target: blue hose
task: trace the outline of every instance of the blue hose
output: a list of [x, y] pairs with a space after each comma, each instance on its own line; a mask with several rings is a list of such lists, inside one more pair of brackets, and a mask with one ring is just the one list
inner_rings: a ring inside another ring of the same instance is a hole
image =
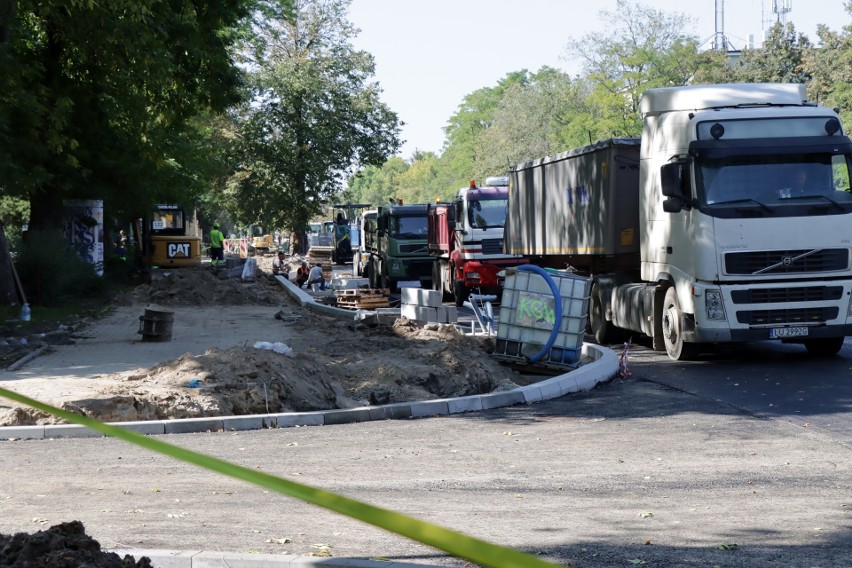
[[548, 340], [541, 350], [534, 355], [528, 358], [529, 362], [535, 363], [548, 354], [556, 340], [561, 326], [562, 314], [562, 302], [560, 292], [554, 281], [546, 271], [538, 266], [530, 264], [525, 264], [515, 267], [519, 271], [527, 271], [535, 273], [542, 276], [551, 289], [555, 302], [555, 324]]

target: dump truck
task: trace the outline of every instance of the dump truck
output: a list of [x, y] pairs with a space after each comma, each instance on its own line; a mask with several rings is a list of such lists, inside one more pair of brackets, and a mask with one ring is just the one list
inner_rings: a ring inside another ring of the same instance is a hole
[[432, 273], [433, 289], [440, 291], [444, 300], [453, 299], [460, 308], [472, 293], [499, 295], [502, 287], [504, 268], [526, 263], [526, 259], [519, 255], [509, 255], [503, 252], [504, 227], [508, 203], [508, 176], [486, 178], [485, 184], [478, 187], [474, 179], [468, 187], [459, 189], [454, 201], [447, 203], [438, 203], [428, 206], [428, 249], [433, 258]]
[[405, 204], [395, 203], [379, 207], [377, 211], [376, 224], [367, 228], [372, 232], [365, 235], [366, 246], [370, 254], [370, 259], [366, 269], [366, 275], [372, 288], [384, 288], [395, 290], [402, 281], [412, 282], [417, 281], [422, 288], [431, 288], [432, 258], [428, 253], [427, 242], [427, 204]]
[[[650, 336], [654, 347], [676, 360], [691, 358], [702, 344], [771, 340], [800, 343], [814, 356], [836, 355], [852, 330], [852, 198], [850, 191], [851, 143], [835, 111], [806, 101], [805, 85], [764, 83], [670, 87], [645, 91], [639, 103], [644, 122], [641, 139], [613, 139], [510, 167], [509, 209], [504, 242], [506, 253], [526, 255], [533, 263], [552, 268], [569, 268], [594, 279], [590, 295], [590, 330], [601, 344], [625, 333]], [[809, 179], [803, 187], [792, 187], [803, 170]]]

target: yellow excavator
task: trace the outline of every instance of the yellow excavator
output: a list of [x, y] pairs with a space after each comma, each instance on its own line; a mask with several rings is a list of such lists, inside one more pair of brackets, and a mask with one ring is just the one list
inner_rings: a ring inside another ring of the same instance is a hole
[[157, 204], [149, 217], [138, 219], [134, 226], [136, 241], [140, 243], [139, 252], [143, 269], [197, 266], [201, 264], [201, 238], [195, 216], [189, 217], [181, 206], [174, 204]]

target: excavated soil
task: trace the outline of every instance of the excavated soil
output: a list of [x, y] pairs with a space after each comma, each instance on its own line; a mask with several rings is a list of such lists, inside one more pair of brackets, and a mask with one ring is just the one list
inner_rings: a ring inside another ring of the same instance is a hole
[[[452, 325], [419, 325], [400, 317], [393, 325], [372, 327], [316, 313], [295, 303], [268, 274], [271, 258], [260, 258], [258, 277], [249, 283], [222, 271], [215, 273], [208, 268], [173, 270], [169, 276], [141, 286], [116, 301], [122, 305], [194, 306], [226, 310], [228, 305], [252, 304], [270, 306], [278, 325], [298, 328], [287, 343], [261, 343], [223, 349], [212, 348], [200, 355], [185, 354], [171, 361], [123, 373], [99, 377], [105, 385], [96, 396], [62, 404], [67, 409], [105, 421], [124, 421], [325, 410], [478, 394], [508, 390], [527, 383], [521, 375], [491, 357], [492, 340], [482, 336], [473, 337], [462, 334]], [[62, 421], [23, 406], [0, 415], [0, 425], [46, 424]]]

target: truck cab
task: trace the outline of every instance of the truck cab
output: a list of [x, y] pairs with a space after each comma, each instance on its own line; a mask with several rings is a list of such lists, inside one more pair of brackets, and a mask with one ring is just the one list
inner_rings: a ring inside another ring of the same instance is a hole
[[488, 177], [484, 186], [478, 186], [473, 180], [469, 187], [460, 189], [455, 200], [448, 204], [439, 203], [429, 207], [429, 252], [434, 257], [432, 279], [434, 289], [441, 291], [444, 299], [453, 298], [457, 306], [461, 306], [473, 290], [482, 294], [497, 294], [501, 291], [502, 281], [500, 275], [505, 268], [528, 262], [522, 256], [505, 253], [503, 244], [504, 230], [508, 208], [508, 177]]
[[414, 204], [408, 205], [396, 203], [377, 208], [375, 235], [364, 237], [369, 239], [370, 257], [369, 275], [371, 287], [378, 288], [396, 289], [400, 281], [418, 281], [421, 287], [431, 288], [432, 259], [427, 250], [427, 204]]

